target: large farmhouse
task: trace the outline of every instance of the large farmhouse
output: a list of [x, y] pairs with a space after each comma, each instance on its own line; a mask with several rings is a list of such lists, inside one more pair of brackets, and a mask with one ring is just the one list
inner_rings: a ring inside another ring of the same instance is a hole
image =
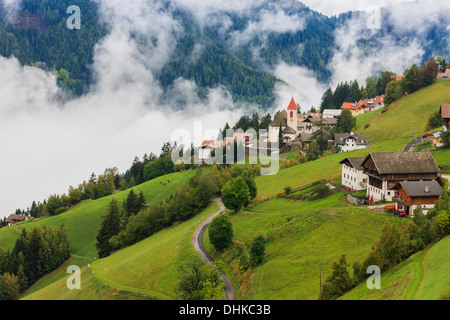
[[364, 172], [368, 177], [367, 196], [374, 201], [380, 201], [384, 200], [391, 201], [395, 197], [398, 183], [406, 181], [433, 181], [437, 180], [440, 170], [433, 157], [429, 151], [424, 152], [413, 152], [381, 153], [372, 153], [367, 156], [362, 163], [362, 167], [364, 168]]
[[349, 157], [340, 162], [342, 165], [342, 184], [352, 190], [359, 191], [366, 190], [367, 186], [368, 176], [364, 172], [364, 168], [363, 170], [362, 164], [365, 159], [364, 157]]

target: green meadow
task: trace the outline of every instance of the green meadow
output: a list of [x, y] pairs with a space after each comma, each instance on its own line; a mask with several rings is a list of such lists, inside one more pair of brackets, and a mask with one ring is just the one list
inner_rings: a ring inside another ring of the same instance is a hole
[[[359, 116], [357, 120], [357, 131], [364, 134], [373, 145], [371, 148], [332, 155], [310, 162], [280, 170], [277, 174], [256, 177], [258, 196], [248, 208], [236, 214], [226, 213], [230, 215], [234, 230], [234, 242], [232, 247], [221, 253], [215, 252], [205, 232], [204, 244], [213, 257], [224, 262], [224, 269], [233, 282], [239, 299], [318, 299], [319, 285], [331, 273], [331, 263], [343, 254], [347, 254], [347, 261], [351, 264], [355, 261], [365, 259], [386, 220], [401, 221], [389, 216], [373, 213], [363, 206], [354, 207], [345, 202], [345, 193], [339, 192], [315, 201], [299, 201], [277, 198], [277, 194], [289, 186], [295, 190], [319, 180], [326, 179], [338, 185], [341, 174], [340, 161], [347, 157], [361, 157], [373, 152], [388, 152], [403, 151], [412, 140], [411, 130], [416, 138], [424, 133], [428, 117], [439, 109], [439, 104], [450, 101], [450, 82], [438, 82], [430, 87], [403, 98], [384, 113], [380, 110]], [[176, 299], [175, 289], [178, 283], [178, 267], [187, 259], [197, 256], [191, 244], [192, 234], [201, 221], [216, 211], [218, 207], [215, 203], [198, 215], [189, 220], [161, 231], [134, 245], [119, 251], [104, 259], [96, 260], [95, 240], [106, 207], [113, 197], [121, 203], [128, 195], [129, 190], [102, 199], [87, 201], [58, 216], [20, 224], [0, 230], [0, 247], [11, 249], [22, 228], [28, 229], [37, 224], [58, 227], [63, 223], [69, 231], [70, 248], [73, 255], [69, 261], [58, 269], [42, 278], [25, 293], [23, 299]], [[444, 272], [447, 280], [449, 267], [446, 258], [449, 242], [448, 237], [437, 245], [419, 253], [382, 276], [387, 286], [377, 293], [367, 292], [360, 286], [344, 297], [351, 299], [407, 299], [436, 298], [445, 291], [446, 282], [439, 282], [440, 273]], [[194, 175], [194, 170], [164, 176], [135, 187], [136, 193], [142, 191], [148, 202], [158, 202], [167, 197]], [[252, 240], [261, 233], [267, 239], [265, 260], [262, 265], [243, 271], [239, 270], [239, 258], [244, 248], [248, 248]], [[66, 286], [67, 275], [65, 271], [69, 264], [79, 264], [82, 269], [82, 290], [68, 290]], [[450, 168], [450, 151], [442, 149], [432, 152], [441, 167]], [[159, 182], [172, 181], [164, 186]]]
[[425, 133], [425, 129], [429, 118], [432, 114], [439, 110], [441, 104], [450, 102], [450, 81], [437, 81], [435, 84], [409, 95], [404, 97], [389, 107], [385, 113], [383, 108], [357, 117], [357, 127], [358, 133], [364, 133], [369, 142], [376, 143], [403, 137], [410, 137], [413, 132], [415, 136]]
[[[313, 201], [300, 201], [281, 199], [273, 199], [235, 214], [229, 213], [233, 224], [235, 240], [234, 245], [223, 253], [216, 252], [206, 236], [203, 244], [213, 257], [226, 263], [233, 274], [233, 280], [240, 296], [244, 299], [260, 299], [265, 300], [280, 299], [295, 300], [299, 299], [313, 300], [318, 298], [320, 290], [320, 276], [324, 280], [331, 272], [331, 264], [343, 254], [347, 254], [349, 264], [366, 258], [374, 242], [380, 236], [382, 227], [386, 220], [391, 220], [395, 218], [376, 214], [363, 208], [351, 207], [343, 201], [344, 194], [340, 192], [322, 199]], [[250, 247], [251, 241], [259, 235], [263, 235], [267, 240], [265, 261], [258, 267], [253, 267], [244, 272], [239, 270], [239, 260], [242, 246]]]
[[[108, 299], [111, 292], [119, 292], [124, 296], [157, 299], [169, 300], [176, 299], [175, 289], [178, 283], [178, 273], [177, 268], [187, 259], [197, 256], [192, 245], [192, 236], [198, 224], [220, 208], [215, 202], [211, 206], [198, 215], [185, 222], [163, 230], [140, 242], [117, 252], [106, 258], [91, 262], [90, 267], [85, 266], [82, 270], [82, 288], [78, 290], [67, 290], [65, 277], [44, 288], [24, 297], [26, 299]], [[104, 293], [98, 296], [92, 293], [97, 290]]]
[[[95, 245], [96, 241], [96, 237], [100, 228], [102, 218], [108, 205], [113, 198], [117, 200], [119, 205], [125, 200], [130, 190], [126, 190], [110, 196], [94, 200], [86, 201], [59, 215], [31, 221], [0, 229], [0, 247], [12, 250], [16, 240], [19, 236], [22, 228], [29, 230], [36, 224], [40, 226], [48, 225], [59, 228], [62, 223], [69, 232], [69, 237], [70, 249], [73, 254], [92, 259], [98, 254]], [[184, 172], [174, 173], [160, 177], [132, 188], [138, 194], [142, 191], [148, 203], [157, 203], [170, 196], [179, 187], [188, 181], [195, 173], [195, 171], [186, 171]], [[160, 184], [161, 181], [166, 183], [166, 185]], [[166, 182], [170, 179], [170, 183]]]
[[364, 282], [341, 298], [347, 300], [439, 300], [445, 295], [450, 294], [450, 261], [449, 257], [450, 247], [450, 236], [448, 236], [435, 245], [417, 253], [402, 263], [390, 270], [381, 274], [381, 289], [369, 290]]

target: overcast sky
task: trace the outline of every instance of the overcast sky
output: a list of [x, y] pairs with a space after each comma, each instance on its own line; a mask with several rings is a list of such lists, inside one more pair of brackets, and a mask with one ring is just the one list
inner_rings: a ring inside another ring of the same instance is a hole
[[[232, 103], [229, 92], [220, 87], [209, 90], [206, 100], [200, 101], [195, 94], [196, 86], [192, 81], [177, 79], [169, 94], [165, 95], [155, 75], [168, 60], [176, 45], [174, 35], [180, 28], [177, 21], [159, 7], [158, 1], [136, 0], [96, 0], [100, 5], [100, 16], [111, 28], [111, 33], [95, 46], [93, 69], [96, 81], [87, 95], [65, 103], [58, 102], [57, 97], [61, 94], [53, 74], [33, 67], [21, 66], [17, 59], [0, 57], [0, 176], [3, 180], [0, 184], [0, 217], [7, 216], [17, 208], [25, 209], [34, 200], [42, 201], [52, 194], [66, 193], [70, 185], [76, 186], [93, 173], [100, 174], [104, 169], [116, 166], [121, 173], [130, 166], [134, 157], [152, 152], [159, 153], [161, 145], [170, 139], [173, 132], [179, 128], [191, 131], [194, 144], [199, 145], [203, 139], [214, 138], [206, 135], [194, 136], [195, 125], [201, 123], [203, 132], [209, 129], [218, 130], [228, 121], [232, 126], [244, 112], [248, 115], [258, 107], [250, 104], [240, 111], [230, 110]], [[368, 57], [357, 45], [357, 40], [364, 37], [367, 31], [365, 21], [351, 21], [336, 31], [336, 49], [328, 67], [332, 74], [331, 87], [338, 82], [356, 79], [361, 82], [375, 70], [389, 70], [400, 72], [413, 63], [419, 62], [424, 51], [415, 40], [403, 45], [386, 36], [380, 39], [381, 50]], [[319, 83], [311, 71], [302, 67], [293, 67], [281, 61], [276, 67], [267, 71], [286, 82], [276, 86], [276, 109], [284, 109], [292, 97], [305, 109], [318, 104], [327, 85]], [[271, 10], [262, 11], [257, 22], [250, 23], [246, 29], [233, 34], [233, 40], [240, 43], [248, 41], [256, 31], [263, 36], [269, 32], [281, 32], [301, 30], [304, 26], [304, 18], [286, 15], [283, 8], [287, 2], [271, 3]], [[176, 4], [190, 10], [197, 18], [200, 25], [207, 22], [221, 23], [225, 30], [229, 25], [229, 18], [216, 12], [230, 10], [239, 13], [259, 4], [262, 0], [173, 0]], [[420, 4], [405, 10], [395, 10], [396, 27], [416, 31], [429, 22], [448, 12], [449, 0], [435, 0], [431, 6], [427, 0], [417, 0]], [[382, 6], [389, 1], [304, 0], [305, 4], [326, 15], [333, 15], [352, 10], [367, 10], [371, 5]], [[20, 0], [5, 0], [11, 18], [20, 4]], [[180, 98], [187, 102], [186, 110], [176, 111]], [[194, 53], [201, 52], [202, 47], [199, 43]], [[136, 42], [139, 37], [149, 41]], [[159, 105], [162, 97], [165, 104]], [[258, 59], [258, 49], [254, 56]]]

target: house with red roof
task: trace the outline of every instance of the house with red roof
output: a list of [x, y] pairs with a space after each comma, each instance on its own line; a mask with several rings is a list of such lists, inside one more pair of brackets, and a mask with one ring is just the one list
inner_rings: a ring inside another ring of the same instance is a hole
[[360, 100], [359, 103], [363, 105], [365, 113], [377, 110], [383, 107], [384, 105], [384, 96], [377, 96], [376, 98], [370, 99]]
[[353, 116], [357, 116], [365, 113], [365, 109], [363, 104], [359, 102], [355, 103], [348, 102], [344, 102], [342, 106], [341, 105], [341, 109], [345, 109], [350, 110]]

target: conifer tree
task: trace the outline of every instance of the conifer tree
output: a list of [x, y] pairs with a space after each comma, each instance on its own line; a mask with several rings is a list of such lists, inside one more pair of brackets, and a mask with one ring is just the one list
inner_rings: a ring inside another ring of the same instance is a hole
[[119, 209], [117, 203], [117, 201], [113, 199], [110, 203], [106, 210], [106, 214], [103, 218], [100, 231], [97, 237], [97, 241], [96, 246], [100, 258], [108, 256], [112, 253], [112, 248], [109, 242], [110, 238], [118, 234], [120, 230], [120, 222]]

